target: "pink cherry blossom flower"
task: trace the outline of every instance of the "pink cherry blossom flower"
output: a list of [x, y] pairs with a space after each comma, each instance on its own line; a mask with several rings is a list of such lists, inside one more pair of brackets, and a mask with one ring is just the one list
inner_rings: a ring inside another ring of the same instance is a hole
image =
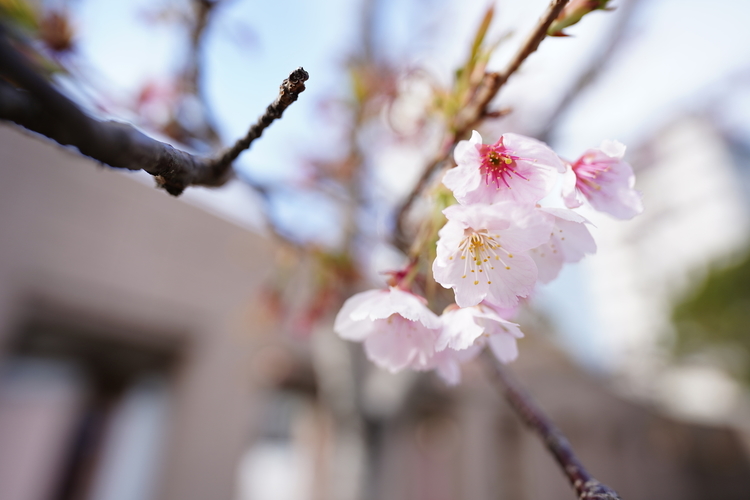
[[492, 308], [485, 304], [460, 309], [456, 306], [449, 307], [442, 315], [443, 328], [436, 344], [437, 351], [429, 361], [428, 367], [434, 370], [447, 385], [457, 385], [461, 379], [461, 365], [475, 358], [485, 346], [489, 345], [494, 355], [503, 363], [513, 361], [518, 355], [516, 340], [524, 336], [517, 324], [505, 320]]
[[460, 204], [484, 203], [489, 204], [505, 200], [533, 204], [547, 195], [556, 183], [557, 172], [565, 173], [565, 165], [553, 151], [543, 143], [532, 138], [510, 133], [505, 134], [493, 145], [482, 144], [482, 139], [478, 132], [474, 131], [470, 141], [460, 141], [453, 152], [457, 166], [446, 173], [443, 182], [453, 193]]
[[550, 235], [549, 241], [533, 249], [529, 253], [537, 265], [539, 282], [548, 283], [557, 277], [564, 263], [571, 263], [580, 261], [587, 254], [592, 254], [596, 252], [596, 244], [587, 227], [588, 220], [573, 211], [560, 208], [539, 208], [538, 210], [553, 217], [554, 223]]
[[459, 351], [487, 343], [499, 361], [507, 363], [516, 359], [518, 355], [516, 339], [524, 337], [518, 324], [505, 320], [492, 308], [484, 304], [480, 304], [476, 306], [463, 308], [449, 307], [442, 315], [443, 328], [436, 344], [436, 350], [441, 351], [447, 348]]
[[470, 205], [453, 205], [442, 211], [449, 220], [440, 231], [437, 246], [437, 256], [432, 267], [435, 280], [444, 287], [454, 289], [456, 302], [461, 307], [475, 306], [484, 300], [499, 307], [512, 307], [517, 304], [519, 296], [526, 297], [532, 290], [537, 278], [537, 268], [527, 251], [548, 241], [552, 225], [552, 218], [537, 211], [535, 207], [508, 202], [489, 205], [480, 204]]
[[397, 372], [408, 367], [419, 370], [432, 369], [428, 365], [435, 351], [435, 343], [442, 325], [438, 316], [428, 309], [423, 298], [395, 287], [388, 290], [370, 290], [356, 294], [345, 301], [334, 322], [334, 330], [344, 339], [363, 342], [367, 357], [377, 365], [392, 372]]
[[605, 140], [599, 149], [591, 149], [587, 151], [566, 170], [563, 183], [563, 195], [566, 204], [570, 209], [582, 205], [580, 195], [586, 198], [595, 209], [609, 214], [619, 219], [629, 219], [642, 212], [643, 208], [640, 193], [634, 189], [635, 177], [631, 166], [622, 159], [625, 152], [625, 146], [617, 141], [609, 141]]

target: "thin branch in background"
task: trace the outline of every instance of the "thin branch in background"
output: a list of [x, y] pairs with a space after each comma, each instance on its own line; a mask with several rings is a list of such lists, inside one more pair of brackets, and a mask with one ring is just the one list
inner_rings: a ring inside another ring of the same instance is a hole
[[547, 36], [547, 32], [550, 26], [562, 11], [569, 0], [552, 0], [548, 7], [515, 55], [508, 64], [505, 69], [499, 72], [488, 73], [480, 86], [471, 103], [458, 118], [455, 127], [456, 131], [455, 135], [459, 139], [486, 117], [488, 112], [488, 107], [490, 103], [512, 75], [519, 69], [524, 61], [537, 50], [540, 44]]
[[615, 491], [598, 481], [587, 471], [573, 451], [571, 445], [563, 434], [537, 405], [530, 396], [495, 358], [487, 349], [483, 354], [486, 365], [491, 365], [494, 377], [500, 385], [505, 399], [525, 424], [539, 436], [560, 466], [564, 474], [577, 494], [580, 500], [620, 500], [619, 496]]
[[640, 0], [628, 0], [618, 5], [616, 21], [612, 29], [608, 31], [607, 39], [603, 42], [603, 47], [595, 57], [591, 59], [586, 69], [582, 72], [578, 76], [562, 97], [544, 122], [544, 126], [538, 133], [534, 134], [535, 138], [548, 143], [554, 131], [566, 113], [584, 92], [588, 88], [592, 85], [609, 65], [621, 48], [626, 37], [630, 33], [633, 15], [636, 10]]
[[405, 251], [408, 247], [407, 239], [404, 232], [405, 218], [407, 213], [415, 201], [425, 188], [434, 174], [449, 158], [451, 153], [457, 142], [482, 120], [494, 114], [488, 108], [491, 102], [503, 86], [529, 56], [536, 51], [542, 41], [547, 35], [548, 28], [561, 12], [569, 0], [552, 0], [548, 7], [522, 45], [503, 71], [499, 72], [487, 73], [471, 101], [461, 112], [453, 125], [453, 130], [446, 139], [440, 151], [425, 167], [420, 177], [414, 187], [396, 213], [395, 234], [395, 243], [400, 249]]
[[301, 67], [295, 70], [283, 81], [276, 99], [266, 109], [265, 113], [259, 117], [256, 123], [251, 126], [245, 136], [237, 140], [235, 144], [212, 161], [213, 168], [223, 169], [228, 168], [231, 164], [244, 150], [248, 149], [254, 140], [260, 137], [265, 129], [274, 121], [281, 118], [287, 107], [297, 100], [299, 94], [305, 90], [305, 82], [309, 77], [308, 73]]
[[232, 147], [212, 158], [199, 157], [150, 138], [129, 124], [97, 120], [87, 115], [72, 101], [66, 97], [35, 71], [31, 65], [12, 45], [0, 26], [0, 75], [9, 81], [0, 81], [0, 119], [9, 120], [63, 144], [77, 147], [81, 153], [112, 167], [133, 170], [144, 170], [155, 177], [158, 185], [176, 197], [187, 187], [193, 185], [220, 186], [230, 178], [232, 162], [257, 139], [272, 122], [281, 117], [284, 111], [305, 89], [305, 81], [310, 77], [303, 68], [296, 69], [281, 84], [279, 94], [244, 137], [237, 141]]
[[200, 127], [190, 131], [191, 135], [198, 135], [198, 139], [213, 147], [221, 146], [221, 142], [203, 85], [203, 67], [202, 48], [204, 44], [207, 27], [215, 9], [221, 1], [218, 0], [193, 0], [191, 3], [194, 14], [190, 28], [189, 36], [188, 53], [182, 75], [183, 92], [196, 97], [200, 107], [201, 119]]

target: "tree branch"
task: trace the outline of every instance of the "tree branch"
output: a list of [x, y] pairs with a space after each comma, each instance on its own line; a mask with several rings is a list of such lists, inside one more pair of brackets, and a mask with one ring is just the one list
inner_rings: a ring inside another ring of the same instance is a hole
[[150, 138], [131, 125], [112, 121], [99, 121], [87, 115], [72, 101], [58, 91], [34, 70], [30, 63], [12, 46], [4, 31], [0, 27], [0, 74], [14, 85], [0, 81], [0, 119], [9, 120], [48, 137], [64, 145], [74, 145], [83, 154], [115, 168], [146, 171], [155, 177], [158, 185], [176, 197], [187, 187], [192, 185], [219, 186], [225, 183], [230, 176], [232, 162], [275, 120], [281, 117], [283, 112], [305, 89], [305, 82], [309, 76], [304, 69], [298, 68], [282, 83], [278, 96], [243, 138], [230, 148], [213, 158], [199, 157]]
[[[193, 17], [188, 23], [193, 22], [189, 27], [189, 38], [187, 58], [181, 76], [182, 87], [181, 92], [196, 97], [200, 108], [201, 117], [200, 126], [181, 131], [213, 148], [220, 146], [221, 142], [212, 112], [208, 102], [203, 83], [203, 63], [202, 50], [207, 29], [214, 10], [218, 5], [220, 0], [192, 0]], [[180, 128], [184, 129], [185, 125], [180, 122]], [[188, 96], [182, 95], [182, 101]]]
[[503, 366], [499, 364], [491, 353], [487, 350], [483, 353], [485, 362], [493, 367], [494, 378], [500, 383], [505, 398], [512, 408], [526, 425], [538, 434], [559, 465], [578, 496], [579, 500], [620, 500], [619, 495], [612, 489], [596, 480], [584, 467], [573, 451], [571, 445], [563, 434], [552, 422], [536, 404], [528, 393], [519, 386], [517, 382]]
[[528, 57], [537, 50], [541, 42], [547, 35], [547, 30], [563, 9], [569, 0], [552, 0], [548, 7], [522, 45], [503, 71], [499, 72], [487, 73], [470, 102], [455, 119], [452, 130], [445, 143], [446, 145], [435, 158], [428, 163], [418, 181], [397, 212], [395, 238], [397, 246], [403, 250], [407, 247], [404, 232], [404, 221], [406, 214], [416, 199], [426, 186], [431, 177], [443, 163], [448, 160], [455, 144], [482, 120], [490, 114], [488, 106], [502, 87]]
[[617, 11], [617, 22], [608, 32], [607, 37], [600, 52], [588, 64], [587, 68], [579, 74], [575, 81], [567, 90], [549, 115], [540, 131], [533, 136], [544, 142], [548, 142], [552, 134], [570, 108], [584, 92], [588, 88], [596, 81], [603, 72], [607, 70], [621, 48], [624, 40], [631, 31], [632, 21], [640, 0], [628, 0], [619, 4]]

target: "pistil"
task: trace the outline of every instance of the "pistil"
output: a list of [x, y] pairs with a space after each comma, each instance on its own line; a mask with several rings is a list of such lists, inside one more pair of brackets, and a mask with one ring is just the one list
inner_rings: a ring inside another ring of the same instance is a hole
[[510, 150], [504, 147], [502, 139], [493, 145], [480, 145], [480, 154], [482, 157], [482, 163], [480, 167], [480, 172], [484, 177], [486, 185], [494, 184], [498, 190], [502, 188], [501, 184], [511, 190], [510, 180], [515, 176], [528, 181], [529, 179], [522, 174], [518, 172], [518, 166], [517, 161], [520, 160], [533, 162], [534, 160], [520, 157], [516, 155]]

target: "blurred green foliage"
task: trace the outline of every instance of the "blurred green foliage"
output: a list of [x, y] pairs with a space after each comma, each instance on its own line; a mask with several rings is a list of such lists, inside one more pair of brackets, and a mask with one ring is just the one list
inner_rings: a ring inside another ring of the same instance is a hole
[[697, 286], [691, 295], [676, 305], [673, 312], [673, 319], [677, 333], [675, 348], [675, 355], [682, 357], [703, 353], [710, 353], [719, 359], [730, 372], [746, 384], [750, 386], [750, 251], [735, 265], [712, 270], [703, 282]]

